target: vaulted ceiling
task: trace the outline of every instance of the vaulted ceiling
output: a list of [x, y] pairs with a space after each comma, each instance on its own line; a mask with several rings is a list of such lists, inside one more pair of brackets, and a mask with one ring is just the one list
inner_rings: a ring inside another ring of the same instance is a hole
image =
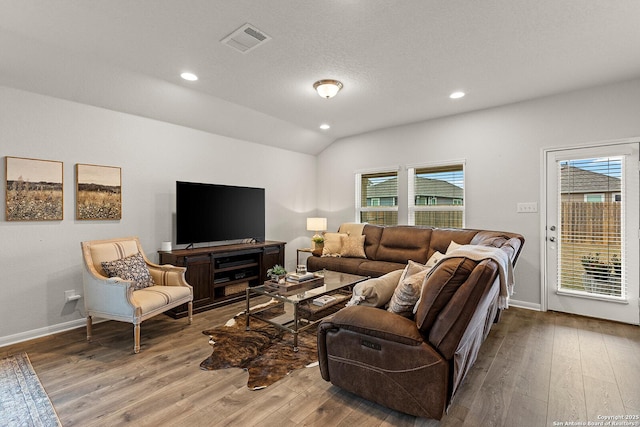
[[[0, 84], [200, 129], [209, 132], [311, 154], [319, 153], [336, 139], [365, 132], [633, 78], [640, 77], [640, 0], [489, 0], [479, 1], [457, 0], [232, 0], [0, 0]], [[247, 22], [271, 38], [247, 53], [240, 53], [220, 41]], [[339, 79], [345, 88], [333, 99], [323, 99], [315, 93], [311, 84], [322, 78]], [[200, 80], [188, 83], [179, 77], [184, 70], [197, 74]], [[468, 95], [455, 101], [449, 98], [450, 92], [462, 90]], [[321, 131], [319, 124], [328, 123], [332, 128]]]

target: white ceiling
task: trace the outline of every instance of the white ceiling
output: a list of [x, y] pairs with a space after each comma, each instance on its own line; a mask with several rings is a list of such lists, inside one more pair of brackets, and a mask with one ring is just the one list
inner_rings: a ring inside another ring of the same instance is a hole
[[[0, 0], [0, 84], [178, 124], [314, 155], [337, 139], [377, 129], [495, 106], [640, 76], [640, 1], [636, 0], [315, 0], [54, 0]], [[245, 23], [251, 23], [273, 39], [244, 55], [219, 42]], [[345, 88], [332, 100], [321, 99], [311, 85], [323, 77], [341, 80]], [[197, 82], [184, 82], [178, 74], [188, 70], [200, 76]], [[453, 90], [464, 90], [468, 96], [457, 101], [447, 98]], [[327, 132], [318, 128], [324, 121], [332, 126]]]

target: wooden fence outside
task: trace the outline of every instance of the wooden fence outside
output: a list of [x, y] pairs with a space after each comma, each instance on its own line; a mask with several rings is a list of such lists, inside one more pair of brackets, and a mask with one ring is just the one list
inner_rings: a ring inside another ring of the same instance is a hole
[[614, 245], [620, 246], [622, 233], [621, 224], [621, 202], [602, 202], [598, 203], [584, 202], [562, 202], [561, 217], [561, 226], [563, 242], [581, 243], [607, 246]]

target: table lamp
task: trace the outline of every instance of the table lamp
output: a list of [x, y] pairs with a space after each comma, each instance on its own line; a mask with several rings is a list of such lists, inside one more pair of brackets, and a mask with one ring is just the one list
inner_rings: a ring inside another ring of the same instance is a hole
[[315, 244], [314, 240], [323, 237], [319, 233], [327, 230], [327, 218], [312, 217], [314, 218], [307, 218], [307, 231], [314, 231], [316, 234], [312, 238], [312, 243], [311, 247], [314, 248]]

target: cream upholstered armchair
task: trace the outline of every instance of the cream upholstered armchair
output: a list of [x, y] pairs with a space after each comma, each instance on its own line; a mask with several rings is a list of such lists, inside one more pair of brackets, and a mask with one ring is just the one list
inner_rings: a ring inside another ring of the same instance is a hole
[[133, 323], [134, 327], [134, 353], [140, 352], [140, 325], [143, 321], [174, 307], [187, 303], [189, 324], [192, 320], [192, 311], [193, 289], [185, 280], [185, 268], [168, 265], [157, 265], [150, 262], [145, 256], [137, 236], [117, 239], [86, 241], [81, 243], [84, 261], [83, 282], [85, 307], [87, 319], [87, 341], [92, 337], [92, 317], [96, 317]]

